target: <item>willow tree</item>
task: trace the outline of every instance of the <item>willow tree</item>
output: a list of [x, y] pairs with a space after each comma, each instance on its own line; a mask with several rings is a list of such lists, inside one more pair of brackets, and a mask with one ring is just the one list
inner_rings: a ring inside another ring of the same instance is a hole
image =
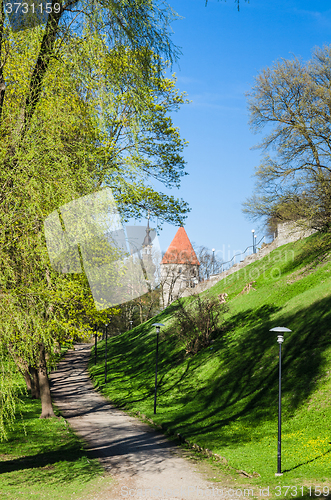
[[111, 186], [123, 217], [140, 217], [149, 210], [160, 219], [180, 224], [189, 208], [184, 202], [154, 190], [150, 180], [156, 179], [168, 187], [178, 186], [184, 171], [182, 151], [185, 144], [168, 114], [186, 100], [176, 90], [173, 81], [162, 76], [166, 65], [163, 60], [172, 61], [176, 56], [169, 39], [169, 23], [174, 14], [169, 10], [163, 10], [150, 0], [105, 1], [101, 4], [78, 2], [61, 3], [60, 12], [51, 11], [46, 26], [41, 25], [29, 30], [13, 33], [3, 15], [0, 24], [0, 138], [1, 187], [0, 208], [2, 227], [0, 235], [0, 282], [1, 304], [0, 315], [2, 327], [0, 342], [1, 392], [0, 433], [4, 433], [4, 423], [14, 411], [15, 369], [19, 368], [26, 376], [35, 370], [39, 381], [43, 417], [53, 416], [47, 374], [58, 341], [90, 327], [96, 319], [102, 322], [111, 311], [96, 313], [84, 276], [61, 275], [51, 268], [44, 237], [43, 222], [48, 214], [74, 199], [94, 192], [103, 186]]

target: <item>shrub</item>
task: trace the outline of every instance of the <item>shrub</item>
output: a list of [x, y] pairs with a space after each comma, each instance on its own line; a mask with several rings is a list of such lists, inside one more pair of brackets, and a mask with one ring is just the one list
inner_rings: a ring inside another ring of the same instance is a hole
[[221, 319], [226, 311], [228, 311], [228, 306], [215, 298], [206, 297], [202, 298], [198, 295], [194, 295], [189, 302], [182, 299], [177, 300], [177, 307], [174, 314], [175, 320], [175, 325], [171, 329], [185, 345], [186, 353], [194, 355], [202, 349], [210, 345], [212, 337], [220, 330]]

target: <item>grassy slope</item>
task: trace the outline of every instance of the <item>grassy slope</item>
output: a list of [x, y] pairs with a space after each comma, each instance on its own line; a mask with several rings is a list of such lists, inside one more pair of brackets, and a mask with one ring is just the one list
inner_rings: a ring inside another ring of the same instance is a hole
[[[281, 247], [262, 260], [254, 263], [218, 283], [206, 293], [213, 295], [223, 292], [228, 292], [230, 310], [226, 317], [225, 328], [213, 345], [188, 360], [183, 350], [168, 334], [159, 345], [159, 382], [157, 415], [153, 416], [153, 403], [155, 356], [155, 329], [151, 325], [155, 322], [165, 323], [171, 332], [171, 316], [177, 304], [172, 305], [156, 317], [131, 331], [109, 340], [108, 385], [103, 384], [104, 343], [98, 343], [98, 365], [93, 365], [94, 356], [91, 357], [90, 371], [96, 383], [112, 401], [129, 409], [138, 410], [175, 432], [179, 432], [188, 439], [226, 457], [232, 467], [261, 474], [261, 478], [252, 481], [262, 485], [275, 485], [277, 446], [278, 364], [278, 346], [275, 335], [268, 331], [274, 326], [286, 326], [294, 332], [286, 336], [283, 346], [283, 385], [282, 468], [288, 472], [276, 482], [286, 484], [315, 484], [329, 479], [331, 468], [331, 435], [330, 428], [331, 406], [330, 388], [331, 348], [331, 240], [329, 236], [314, 235], [307, 239]], [[249, 294], [239, 295], [246, 284], [255, 279], [254, 288]]]
[[[17, 407], [17, 418], [12, 429], [8, 433], [8, 440], [0, 443], [0, 500], [30, 499], [35, 500], [47, 499], [52, 500], [62, 500], [90, 498], [89, 494], [95, 493], [105, 482], [109, 482], [109, 478], [102, 478], [103, 470], [97, 461], [88, 458], [81, 441], [72, 431], [63, 418], [46, 420], [38, 418], [41, 412], [40, 401], [33, 400], [23, 395], [20, 403]], [[24, 383], [22, 379], [22, 388]]]

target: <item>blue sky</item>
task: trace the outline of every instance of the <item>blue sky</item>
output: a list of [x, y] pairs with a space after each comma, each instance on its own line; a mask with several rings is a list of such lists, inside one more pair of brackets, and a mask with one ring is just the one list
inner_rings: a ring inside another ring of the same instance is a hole
[[[259, 137], [250, 131], [245, 93], [250, 90], [259, 71], [281, 58], [300, 57], [304, 60], [310, 59], [312, 48], [331, 43], [331, 1], [325, 0], [252, 0], [248, 3], [241, 0], [239, 13], [233, 0], [223, 1], [209, 0], [206, 8], [204, 0], [168, 0], [169, 4], [184, 18], [173, 23], [173, 42], [182, 49], [182, 56], [173, 69], [177, 77], [177, 87], [182, 91], [186, 91], [191, 102], [173, 116], [174, 124], [180, 128], [181, 134], [189, 143], [184, 153], [188, 175], [184, 178], [180, 189], [167, 191], [186, 200], [192, 209], [184, 226], [191, 241], [215, 249], [219, 257], [226, 259], [235, 252], [244, 250], [252, 241], [252, 228], [256, 230], [258, 239], [263, 236], [263, 231], [244, 217], [241, 210], [241, 203], [252, 194], [254, 186], [253, 170], [259, 163], [260, 151], [250, 149], [259, 142]], [[166, 250], [178, 228], [166, 224], [159, 237], [162, 250]]]

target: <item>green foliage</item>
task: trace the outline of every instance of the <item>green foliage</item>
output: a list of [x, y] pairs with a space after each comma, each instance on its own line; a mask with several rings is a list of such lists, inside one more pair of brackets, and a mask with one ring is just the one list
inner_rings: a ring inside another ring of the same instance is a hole
[[[174, 81], [164, 77], [163, 71], [179, 54], [169, 38], [169, 23], [176, 15], [167, 7], [151, 0], [108, 0], [95, 8], [94, 2], [80, 2], [78, 14], [75, 8], [78, 2], [68, 2], [59, 14], [52, 12], [46, 25], [16, 33], [12, 32], [7, 19], [0, 23], [0, 139], [0, 214], [2, 225], [0, 236], [0, 318], [2, 326], [0, 337], [0, 363], [11, 365], [8, 376], [15, 379], [13, 360], [22, 373], [30, 367], [40, 369], [40, 346], [46, 348], [48, 368], [53, 366], [59, 343], [89, 334], [94, 325], [102, 325], [110, 316], [119, 313], [116, 307], [100, 313], [96, 311], [85, 276], [59, 274], [51, 269], [44, 237], [43, 222], [50, 213], [72, 200], [93, 193], [105, 185], [112, 188], [123, 217], [144, 215], [148, 209], [161, 221], [181, 223], [189, 209], [186, 203], [154, 190], [150, 184], [155, 178], [168, 187], [179, 186], [185, 168], [182, 153], [185, 143], [168, 115], [186, 101], [185, 97], [177, 92]], [[5, 426], [15, 414], [14, 381], [2, 381], [0, 404], [0, 437], [5, 434]]]
[[[101, 467], [96, 460], [90, 458], [84, 450], [83, 444], [72, 431], [63, 418], [48, 420], [39, 419], [40, 409], [40, 402], [20, 394], [16, 407], [17, 419], [8, 434], [6, 442], [0, 443], [0, 456], [1, 460], [0, 471], [0, 494], [2, 499], [12, 499], [20, 496], [37, 500], [44, 498], [55, 500], [70, 498], [82, 499], [82, 494], [95, 490], [103, 472]], [[16, 385], [23, 392], [23, 381], [19, 378]]]
[[[161, 322], [170, 330], [174, 324], [177, 305], [174, 303], [157, 316], [140, 326], [109, 341], [108, 384], [104, 385], [103, 362], [103, 343], [98, 345], [98, 363], [94, 367], [92, 354], [89, 370], [97, 386], [115, 403], [130, 410], [140, 411], [174, 433], [178, 432], [188, 440], [227, 458], [230, 466], [252, 473], [257, 472], [262, 476], [248, 481], [264, 486], [317, 484], [328, 479], [331, 452], [329, 423], [331, 417], [330, 382], [331, 346], [330, 326], [331, 314], [331, 241], [329, 235], [316, 234], [306, 239], [278, 248], [261, 260], [249, 265], [221, 281], [201, 296], [211, 300], [221, 293], [228, 293], [229, 312], [225, 314], [224, 330], [214, 343], [188, 359], [184, 350], [173, 337], [164, 336], [159, 346], [159, 354], [157, 415], [153, 415], [153, 395], [155, 360], [155, 322]], [[286, 335], [282, 348], [283, 369], [282, 374], [283, 430], [282, 465], [285, 472], [283, 477], [275, 479], [277, 463], [278, 367], [278, 346], [275, 335], [268, 331], [274, 326], [286, 326], [293, 332]], [[256, 281], [248, 293], [242, 293], [248, 282]]]

